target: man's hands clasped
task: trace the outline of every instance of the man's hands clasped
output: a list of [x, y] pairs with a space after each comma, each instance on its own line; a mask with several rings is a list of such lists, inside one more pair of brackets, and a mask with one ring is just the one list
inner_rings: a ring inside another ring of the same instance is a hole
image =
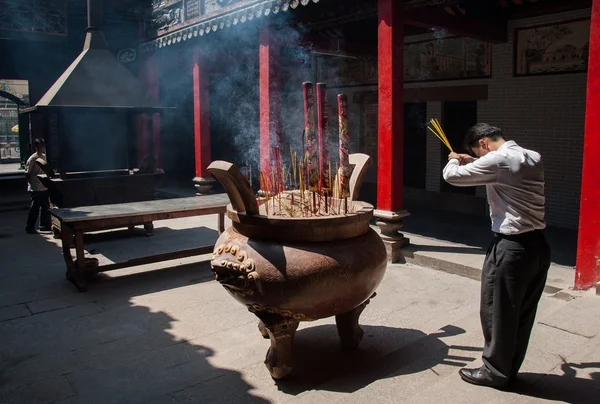
[[448, 156], [448, 160], [456, 159], [459, 160], [460, 165], [465, 165], [473, 162], [477, 159], [467, 154], [461, 154], [453, 152], [451, 152]]

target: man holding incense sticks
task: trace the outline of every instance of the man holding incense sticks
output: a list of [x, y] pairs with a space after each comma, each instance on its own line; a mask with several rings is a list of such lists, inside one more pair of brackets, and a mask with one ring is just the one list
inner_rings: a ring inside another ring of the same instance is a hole
[[544, 235], [545, 219], [544, 171], [540, 153], [522, 148], [513, 141], [506, 141], [500, 129], [481, 122], [469, 130], [465, 138], [465, 147], [477, 157], [451, 152], [443, 172], [443, 179], [454, 186], [486, 186], [487, 194], [494, 237], [488, 249], [482, 272], [480, 314], [485, 342], [482, 357], [484, 365], [477, 369], [461, 369], [459, 373], [462, 379], [469, 383], [503, 389], [514, 380], [525, 356], [539, 301], [544, 288], [550, 263], [550, 250]]

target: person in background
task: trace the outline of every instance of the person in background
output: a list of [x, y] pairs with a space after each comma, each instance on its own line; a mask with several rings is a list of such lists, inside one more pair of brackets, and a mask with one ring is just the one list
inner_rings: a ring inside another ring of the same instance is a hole
[[540, 153], [522, 148], [513, 141], [506, 141], [500, 129], [481, 122], [468, 131], [465, 140], [465, 145], [477, 158], [464, 154], [451, 153], [448, 157], [449, 161], [443, 171], [444, 180], [454, 186], [486, 186], [494, 237], [488, 249], [482, 270], [480, 314], [485, 343], [482, 356], [484, 366], [476, 369], [461, 369], [459, 373], [462, 379], [469, 383], [503, 389], [514, 380], [525, 357], [540, 298], [544, 289], [550, 262], [550, 250], [544, 235], [545, 216], [544, 170]]
[[28, 183], [28, 190], [31, 195], [31, 205], [25, 230], [29, 234], [36, 234], [36, 223], [41, 209], [40, 222], [40, 231], [51, 231], [51, 222], [49, 210], [49, 198], [48, 191], [38, 178], [38, 174], [44, 173], [36, 160], [41, 159], [44, 163], [46, 160], [45, 140], [40, 138], [34, 140], [34, 147], [36, 151], [28, 159], [25, 166], [25, 173]]

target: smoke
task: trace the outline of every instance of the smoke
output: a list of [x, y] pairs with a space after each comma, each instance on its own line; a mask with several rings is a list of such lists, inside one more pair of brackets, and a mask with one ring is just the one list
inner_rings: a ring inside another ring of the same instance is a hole
[[[217, 71], [211, 75], [211, 144], [212, 159], [226, 159], [240, 166], [250, 165], [256, 173], [260, 163], [260, 103], [259, 70], [260, 25], [266, 23], [264, 16], [262, 21], [250, 21], [221, 31], [213, 36], [202, 38], [199, 43], [205, 56], [212, 61], [218, 60]], [[302, 155], [303, 147], [302, 139], [304, 120], [303, 114], [302, 83], [312, 79], [312, 68], [310, 51], [302, 41], [306, 30], [294, 22], [293, 14], [280, 12], [277, 16], [268, 16], [269, 27], [272, 37], [281, 47], [279, 55], [274, 55], [273, 71], [279, 73], [280, 97], [278, 105], [280, 116], [280, 139], [270, 146], [280, 148], [284, 160], [289, 160], [289, 148], [292, 147], [298, 156]]]

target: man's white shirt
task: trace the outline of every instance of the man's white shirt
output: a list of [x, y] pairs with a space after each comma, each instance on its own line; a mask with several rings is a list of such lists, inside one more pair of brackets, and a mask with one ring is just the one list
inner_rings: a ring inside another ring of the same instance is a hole
[[37, 176], [39, 174], [43, 174], [43, 171], [35, 161], [36, 159], [40, 158], [46, 161], [46, 157], [45, 154], [36, 152], [30, 156], [26, 163], [25, 168], [25, 172], [28, 182], [28, 192], [39, 192], [48, 190], [41, 182]]
[[471, 163], [461, 166], [458, 159], [451, 159], [443, 170], [443, 177], [449, 184], [457, 186], [476, 186], [485, 185], [487, 193], [493, 232], [504, 234], [518, 234], [546, 228], [545, 217], [544, 170], [540, 154], [534, 151], [522, 148], [513, 141], [507, 141], [496, 150], [489, 152], [484, 156]]

